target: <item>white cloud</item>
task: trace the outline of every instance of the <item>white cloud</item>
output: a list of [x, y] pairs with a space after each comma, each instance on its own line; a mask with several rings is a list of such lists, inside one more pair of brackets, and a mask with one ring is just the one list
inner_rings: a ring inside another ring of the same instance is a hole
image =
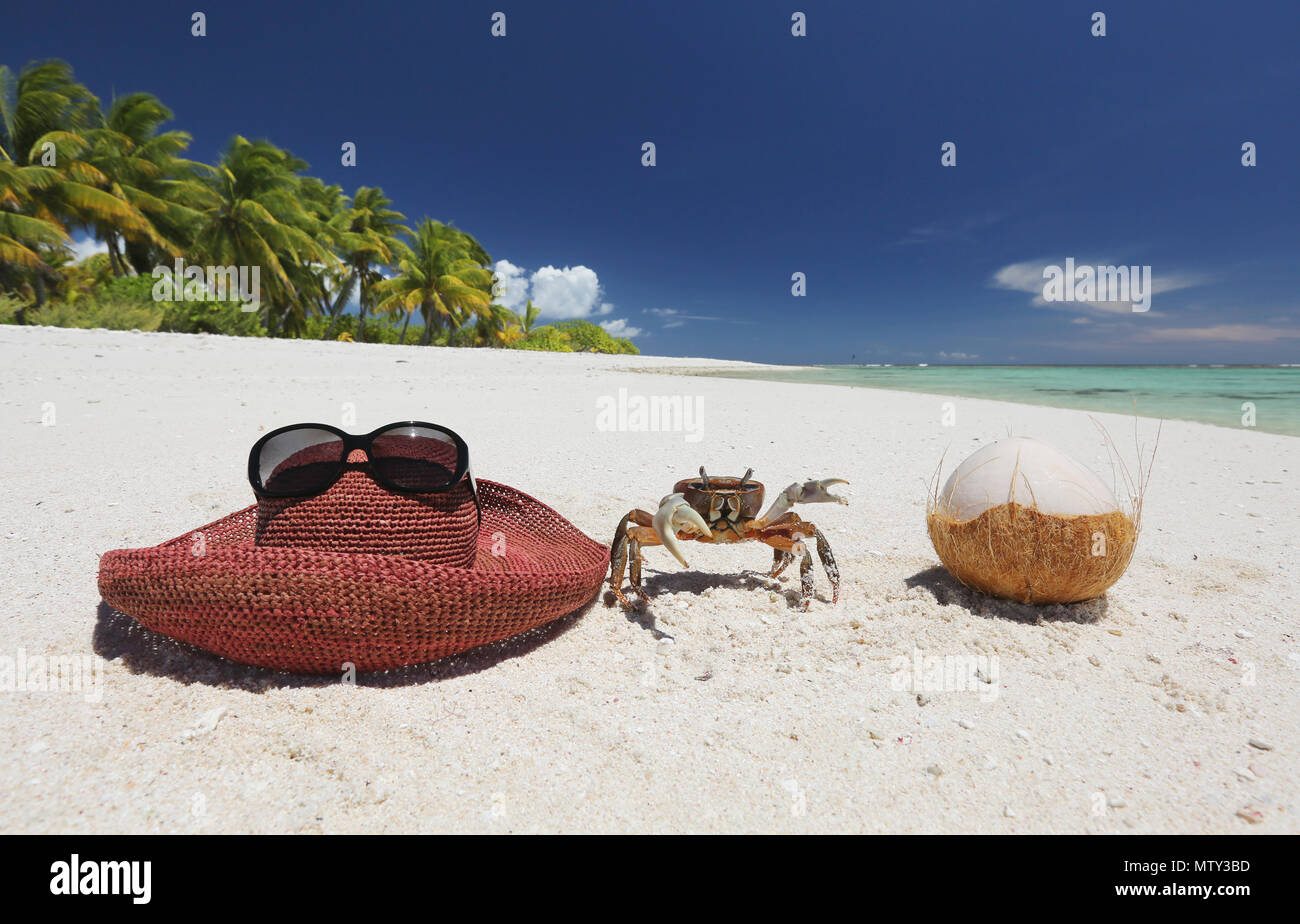
[[993, 285], [998, 288], [1041, 294], [1044, 285], [1043, 268], [1048, 265], [1046, 261], [1039, 262], [1027, 261], [1005, 266], [995, 272], [992, 279]]
[[[1070, 311], [1089, 310], [1105, 314], [1133, 314], [1133, 302], [1100, 300], [1090, 301], [1049, 301], [1044, 298], [1044, 269], [1049, 266], [1064, 267], [1065, 259], [1025, 261], [1004, 266], [993, 274], [990, 282], [994, 287], [1033, 294], [1032, 305]], [[1150, 291], [1147, 296], [1203, 285], [1210, 281], [1209, 277], [1196, 274], [1180, 273], [1157, 275], [1150, 275]], [[1091, 262], [1076, 257], [1075, 266], [1110, 266], [1125, 265], [1103, 260]], [[1160, 317], [1159, 312], [1147, 311], [1148, 317]], [[1100, 297], [1105, 288], [1099, 282], [1097, 291]]]
[[1223, 324], [1197, 328], [1160, 328], [1143, 331], [1137, 339], [1146, 342], [1224, 342], [1247, 343], [1271, 343], [1279, 340], [1300, 338], [1300, 329], [1278, 327], [1256, 324]]
[[615, 319], [611, 320], [598, 322], [600, 327], [607, 331], [612, 337], [634, 338], [641, 335], [644, 332], [639, 328], [629, 325], [627, 319]]
[[582, 266], [558, 268], [548, 265], [537, 270], [531, 277], [532, 300], [543, 316], [558, 319], [582, 318], [609, 313], [613, 306], [600, 301], [601, 290], [597, 274], [588, 267]]
[[963, 352], [939, 352], [939, 358], [945, 360], [959, 360], [957, 361], [973, 360], [978, 358], [978, 354], [970, 354]]
[[79, 262], [97, 253], [107, 253], [107, 245], [95, 238], [87, 236], [73, 241], [71, 248], [75, 262]]
[[665, 319], [664, 329], [676, 328], [682, 326], [688, 321], [724, 322], [730, 323], [745, 324], [749, 322], [743, 320], [713, 316], [701, 316], [688, 314], [676, 309], [650, 308], [646, 312]]
[[685, 319], [677, 309], [671, 309], [649, 308], [647, 313], [666, 319], [663, 325], [664, 330], [679, 327], [685, 325]]
[[979, 214], [974, 214], [943, 220], [912, 228], [906, 237], [896, 243], [900, 245], [922, 244], [953, 240], [966, 241], [972, 240], [975, 233], [1001, 221], [1005, 216], [1004, 212], [990, 211]]
[[503, 259], [497, 261], [494, 267], [496, 286], [495, 298], [498, 303], [513, 311], [521, 311], [528, 296], [529, 282], [524, 269]]
[[557, 320], [594, 317], [611, 314], [615, 306], [602, 300], [603, 291], [595, 271], [583, 265], [559, 268], [547, 264], [529, 275], [527, 270], [506, 260], [498, 260], [494, 267], [498, 303], [514, 311], [519, 311], [530, 297], [542, 317]]

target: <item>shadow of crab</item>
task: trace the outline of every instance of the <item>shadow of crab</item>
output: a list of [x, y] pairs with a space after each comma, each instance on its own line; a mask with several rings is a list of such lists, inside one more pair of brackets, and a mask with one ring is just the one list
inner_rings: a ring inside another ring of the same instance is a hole
[[[653, 611], [656, 605], [675, 604], [682, 600], [689, 608], [691, 596], [699, 596], [714, 588], [732, 589], [755, 595], [755, 603], [767, 600], [763, 592], [778, 594], [784, 598], [789, 609], [800, 610], [802, 605], [800, 586], [797, 578], [792, 581], [787, 573], [783, 580], [769, 577], [767, 573], [749, 570], [738, 573], [713, 573], [694, 570], [686, 571], [663, 572], [650, 570], [642, 588], [652, 597], [650, 603], [630, 595], [635, 608], [625, 613], [628, 619], [660, 637], [667, 635], [654, 624]], [[606, 589], [604, 600], [607, 605], [614, 605], [616, 601], [612, 593]], [[830, 604], [830, 598], [816, 592], [814, 600]], [[664, 594], [680, 595], [671, 601], [659, 599]]]

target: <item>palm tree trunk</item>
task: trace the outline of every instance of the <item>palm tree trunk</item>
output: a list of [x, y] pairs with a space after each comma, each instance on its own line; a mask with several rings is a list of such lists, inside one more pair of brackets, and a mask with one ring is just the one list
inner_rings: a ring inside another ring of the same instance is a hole
[[351, 291], [353, 284], [356, 280], [358, 271], [354, 266], [352, 271], [342, 284], [335, 298], [333, 306], [329, 313], [331, 320], [322, 338], [325, 341], [333, 338], [337, 324], [341, 320], [347, 294]]
[[354, 338], [357, 342], [364, 342], [364, 324], [368, 308], [366, 264], [361, 264], [355, 271], [359, 276], [359, 285], [358, 300], [359, 306], [357, 332]]
[[334, 303], [328, 310], [328, 315], [330, 318], [330, 322], [321, 340], [328, 340], [333, 338], [336, 327], [341, 318], [344, 305], [344, 297], [351, 287], [351, 281], [347, 280], [344, 284], [340, 291], [336, 297]]
[[327, 306], [326, 312], [330, 320], [321, 340], [329, 340], [333, 338], [338, 323], [341, 317], [343, 307], [342, 298], [342, 292], [335, 301], [335, 305]]
[[414, 310], [408, 310], [407, 312], [402, 326], [399, 344], [404, 344], [408, 325]]
[[276, 337], [288, 313], [288, 307], [277, 313], [273, 310], [273, 306], [268, 304], [267, 307], [267, 315], [266, 328], [268, 337]]
[[431, 344], [434, 325], [433, 313], [427, 305], [422, 307], [422, 312], [424, 316], [425, 324], [424, 330], [420, 339], [419, 343], [426, 346]]
[[342, 319], [342, 307], [341, 305], [329, 310], [328, 315], [331, 321], [322, 337], [323, 340], [331, 340], [335, 338], [335, 334], [339, 323]]
[[[33, 284], [35, 299], [35, 307], [39, 308], [43, 306], [46, 300], [46, 284], [43, 271], [37, 269], [33, 279]], [[25, 311], [19, 316], [19, 323], [26, 323], [25, 318]]]
[[128, 275], [125, 270], [123, 258], [119, 254], [117, 243], [116, 235], [111, 233], [106, 236], [106, 245], [108, 252], [110, 263], [115, 276], [121, 277]]
[[133, 270], [136, 275], [149, 275], [153, 268], [151, 264], [151, 254], [148, 247], [139, 243], [125, 242], [123, 248], [123, 261], [126, 266]]

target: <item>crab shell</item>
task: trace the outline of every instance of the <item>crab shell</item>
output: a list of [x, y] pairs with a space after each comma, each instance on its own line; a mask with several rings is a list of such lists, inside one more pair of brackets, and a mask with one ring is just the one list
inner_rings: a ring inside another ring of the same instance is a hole
[[687, 503], [708, 522], [712, 523], [721, 517], [734, 521], [757, 518], [760, 514], [764, 498], [764, 485], [749, 479], [741, 490], [742, 478], [710, 476], [708, 488], [700, 478], [683, 479], [674, 485], [673, 492], [682, 494]]

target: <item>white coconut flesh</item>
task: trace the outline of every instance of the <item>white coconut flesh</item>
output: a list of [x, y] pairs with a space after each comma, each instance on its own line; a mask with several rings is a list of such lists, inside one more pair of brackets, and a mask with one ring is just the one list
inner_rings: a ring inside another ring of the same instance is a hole
[[1095, 474], [1054, 446], [1032, 438], [1016, 437], [1001, 440], [980, 449], [963, 461], [947, 480], [939, 495], [935, 512], [949, 521], [965, 521], [975, 518], [989, 509], [1013, 502], [1049, 515], [1070, 516], [1106, 514], [1119, 509], [1113, 493]]

